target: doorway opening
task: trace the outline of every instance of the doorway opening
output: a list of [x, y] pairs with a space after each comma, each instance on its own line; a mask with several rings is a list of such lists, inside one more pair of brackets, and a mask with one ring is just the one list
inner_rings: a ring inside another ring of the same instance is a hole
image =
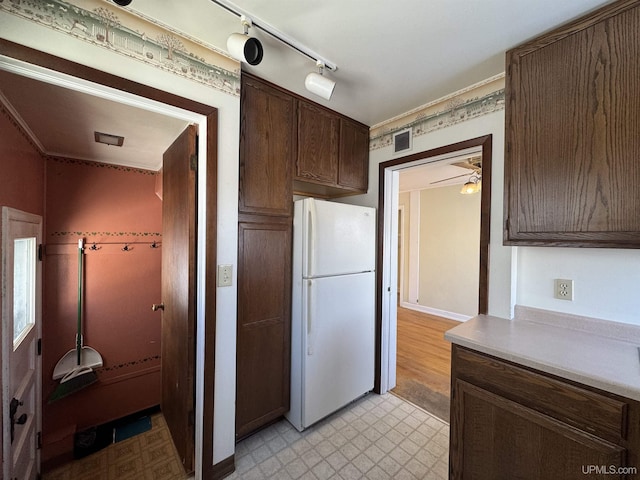
[[198, 132], [197, 149], [199, 153], [197, 163], [196, 183], [201, 186], [193, 196], [197, 209], [197, 229], [193, 233], [191, 245], [197, 252], [197, 267], [190, 275], [196, 294], [189, 307], [193, 310], [195, 324], [192, 328], [199, 333], [189, 338], [193, 341], [190, 359], [195, 375], [191, 378], [193, 394], [189, 411], [184, 414], [184, 423], [190, 425], [192, 448], [192, 467], [198, 477], [213, 467], [213, 348], [205, 351], [204, 344], [213, 345], [215, 328], [215, 285], [206, 285], [206, 278], [215, 278], [216, 246], [216, 184], [215, 179], [217, 171], [217, 108], [202, 104], [78, 64], [45, 54], [4, 40], [0, 40], [0, 69], [114, 101], [182, 120], [190, 124], [195, 124]]
[[[406, 259], [406, 249], [398, 245], [398, 239], [403, 237], [405, 246], [408, 237], [415, 239], [420, 235], [407, 233], [408, 222], [406, 213], [399, 203], [400, 181], [400, 171], [420, 166], [452, 163], [463, 157], [480, 157], [482, 164], [482, 188], [480, 192], [480, 221], [479, 244], [476, 251], [478, 268], [477, 272], [477, 311], [472, 313], [487, 314], [488, 302], [488, 264], [491, 186], [491, 135], [488, 135], [381, 163], [379, 169], [378, 270], [382, 274], [378, 276], [378, 286], [377, 324], [376, 381], [375, 392], [384, 393], [393, 389], [397, 382], [398, 301], [403, 299], [410, 304], [419, 306], [419, 267], [424, 264], [419, 259], [404, 261], [403, 278], [399, 280], [399, 250], [403, 250]], [[418, 208], [419, 196], [414, 195], [414, 213]], [[398, 285], [404, 285], [405, 298], [398, 291]], [[404, 235], [398, 236], [398, 224], [403, 226]], [[399, 221], [399, 212], [404, 212], [404, 221]], [[419, 228], [415, 222], [410, 228]]]
[[473, 187], [471, 194], [461, 194], [461, 187], [475, 186], [482, 176], [480, 149], [462, 155], [445, 158], [399, 170], [398, 209], [398, 284], [396, 384], [392, 392], [446, 421], [449, 417], [450, 363], [450, 344], [444, 340], [444, 333], [463, 321], [478, 314], [480, 215], [480, 196]]

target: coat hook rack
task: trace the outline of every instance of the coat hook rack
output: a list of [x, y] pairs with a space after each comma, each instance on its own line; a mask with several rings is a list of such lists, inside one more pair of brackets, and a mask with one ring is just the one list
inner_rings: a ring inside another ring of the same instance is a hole
[[129, 244], [125, 244], [125, 246], [120, 250], [127, 252], [132, 250], [133, 248], [134, 247], [130, 247]]

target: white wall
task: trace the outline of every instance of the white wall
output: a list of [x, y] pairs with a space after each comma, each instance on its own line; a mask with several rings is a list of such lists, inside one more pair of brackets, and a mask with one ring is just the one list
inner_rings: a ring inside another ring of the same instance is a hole
[[[452, 126], [413, 138], [412, 154], [490, 134], [493, 136], [491, 220], [489, 263], [489, 314], [511, 319], [514, 300], [511, 287], [512, 265], [512, 248], [502, 246], [504, 139], [504, 110], [499, 110], [489, 114], [456, 124]], [[370, 151], [369, 192], [365, 195], [346, 197], [340, 201], [378, 207], [378, 178], [379, 164], [397, 158], [392, 152], [392, 146]]]
[[[511, 319], [514, 304], [631, 324], [640, 325], [640, 295], [637, 290], [640, 283], [640, 250], [634, 249], [567, 248], [537, 247], [510, 247], [502, 245], [503, 224], [504, 144], [504, 111], [499, 111], [414, 138], [412, 154], [487, 134], [493, 134], [491, 229], [489, 268], [489, 314]], [[344, 199], [344, 201], [377, 207], [378, 191], [378, 164], [394, 158], [390, 147], [370, 151], [370, 181], [368, 194]], [[574, 301], [556, 300], [553, 296], [553, 281], [556, 277], [574, 279]]]
[[[517, 303], [520, 305], [631, 324], [640, 325], [640, 250], [616, 249], [576, 248], [519, 247], [518, 262]], [[555, 278], [574, 279], [574, 301], [554, 299], [553, 294], [554, 282]]]
[[420, 305], [445, 312], [471, 317], [478, 314], [479, 266], [480, 224], [480, 194], [464, 195], [460, 194], [460, 184], [446, 187], [425, 189], [420, 192], [421, 201], [420, 214], [420, 279], [418, 293], [418, 301]]
[[[161, 70], [110, 51], [76, 40], [69, 36], [37, 25], [0, 11], [0, 33], [5, 39], [144, 84], [216, 107], [219, 115], [218, 144], [218, 178], [217, 263], [222, 264], [231, 264], [237, 272], [237, 212], [239, 121], [239, 98]], [[216, 353], [214, 430], [214, 464], [234, 454], [235, 448], [235, 401], [236, 289], [237, 288], [217, 288], [216, 333]], [[198, 364], [202, 367], [202, 359], [198, 358]]]

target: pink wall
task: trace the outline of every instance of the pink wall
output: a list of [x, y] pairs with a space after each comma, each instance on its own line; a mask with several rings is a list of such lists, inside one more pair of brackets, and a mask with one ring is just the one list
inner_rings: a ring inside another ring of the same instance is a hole
[[[46, 256], [44, 284], [45, 288], [43, 330], [43, 395], [44, 399], [43, 430], [43, 462], [70, 451], [73, 431], [110, 421], [158, 404], [160, 400], [160, 312], [151, 312], [151, 303], [160, 303], [161, 248], [149, 248], [152, 242], [162, 242], [162, 203], [155, 192], [155, 173], [147, 171], [65, 159], [48, 159], [46, 171]], [[48, 406], [45, 401], [59, 383], [51, 379], [55, 365], [64, 354], [74, 348], [77, 315], [78, 243], [79, 238], [85, 238], [84, 344], [97, 350], [103, 357], [104, 367], [96, 370], [99, 382]], [[121, 250], [128, 242], [130, 251]], [[97, 250], [90, 249], [95, 241]]]
[[0, 103], [0, 206], [7, 206], [42, 216], [44, 212], [44, 161], [36, 147], [30, 143]]
[[[43, 463], [60, 456], [71, 455], [74, 431], [116, 419], [157, 404], [160, 400], [160, 313], [151, 312], [151, 303], [160, 303], [161, 248], [152, 249], [149, 244], [162, 241], [162, 203], [156, 194], [156, 174], [147, 171], [65, 159], [44, 159], [0, 103], [0, 206], [8, 206], [44, 217], [46, 253], [44, 268], [43, 329]], [[97, 370], [98, 383], [48, 406], [47, 400], [59, 382], [51, 379], [55, 365], [64, 354], [74, 348], [77, 314], [77, 277], [78, 239], [84, 237], [88, 243], [85, 255], [84, 344], [96, 349], [103, 357], [104, 367]], [[127, 252], [120, 250], [128, 241], [131, 249]], [[98, 250], [89, 249], [95, 241]]]

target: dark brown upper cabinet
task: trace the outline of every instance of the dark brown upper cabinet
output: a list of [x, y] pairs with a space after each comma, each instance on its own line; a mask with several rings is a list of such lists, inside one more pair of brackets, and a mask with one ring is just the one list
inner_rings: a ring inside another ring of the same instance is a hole
[[303, 100], [298, 100], [297, 145], [297, 155], [294, 174], [294, 192], [325, 197], [335, 197], [362, 193], [366, 193], [368, 187], [369, 135], [368, 127], [322, 107]]
[[298, 147], [296, 167], [296, 179], [322, 184], [337, 185], [339, 149], [339, 131], [340, 121], [339, 117], [324, 109], [307, 102], [298, 101]]
[[294, 162], [296, 152], [295, 147], [295, 130], [296, 110], [295, 99], [283, 92], [251, 77], [243, 75], [241, 95], [241, 124], [239, 185], [239, 213], [287, 216], [292, 214], [292, 179], [291, 166]]
[[369, 129], [365, 126], [342, 118], [340, 124], [340, 150], [338, 170], [338, 184], [343, 187], [352, 189], [366, 193], [368, 185], [369, 159]]
[[505, 220], [504, 243], [508, 245], [546, 245], [551, 246], [640, 248], [640, 216], [637, 211], [640, 194], [640, 67], [640, 4], [638, 0], [616, 2], [507, 52], [505, 182]]

